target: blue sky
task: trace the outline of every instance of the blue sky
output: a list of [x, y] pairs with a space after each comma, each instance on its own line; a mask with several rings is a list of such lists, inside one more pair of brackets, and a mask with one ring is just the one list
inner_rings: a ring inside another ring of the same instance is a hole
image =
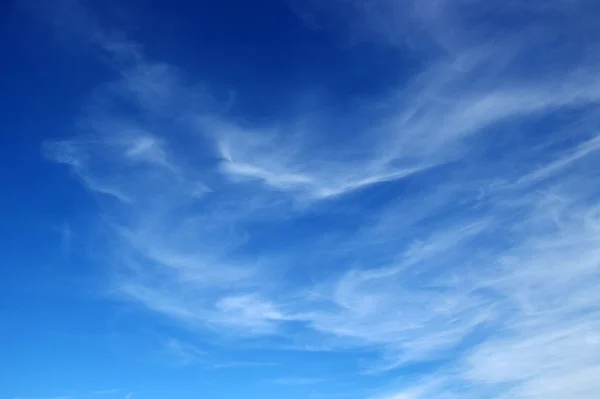
[[596, 398], [600, 388], [600, 157], [600, 2], [581, 0], [410, 0], [104, 1], [60, 0], [50, 2], [21, 0], [2, 3], [1, 24], [2, 191], [0, 310], [0, 399], [310, 398], [387, 399], [531, 399]]

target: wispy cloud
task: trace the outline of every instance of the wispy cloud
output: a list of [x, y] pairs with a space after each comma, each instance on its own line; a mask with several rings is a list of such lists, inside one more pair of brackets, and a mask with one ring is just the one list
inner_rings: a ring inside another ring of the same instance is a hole
[[185, 366], [194, 364], [203, 361], [205, 357], [206, 353], [195, 346], [189, 343], [185, 342], [172, 338], [167, 341], [165, 345], [165, 348], [170, 355], [174, 356], [178, 363]]
[[[110, 232], [110, 293], [214, 337], [239, 346], [270, 342], [276, 347], [321, 347], [340, 352], [355, 351], [373, 360], [364, 367], [371, 372], [390, 371], [418, 362], [435, 362], [444, 366], [433, 377], [403, 382], [380, 397], [388, 399], [467, 398], [594, 398], [600, 387], [596, 381], [600, 365], [599, 309], [600, 219], [597, 162], [600, 83], [596, 39], [575, 46], [572, 37], [600, 37], [595, 23], [585, 16], [589, 3], [556, 1], [523, 4], [471, 1], [380, 2], [389, 15], [427, 32], [435, 55], [404, 85], [374, 107], [358, 108], [353, 115], [304, 111], [293, 121], [262, 126], [240, 122], [241, 118], [218, 110], [205, 87], [186, 80], [173, 65], [149, 59], [135, 42], [108, 40], [106, 33], [92, 35], [102, 51], [112, 55], [119, 76], [93, 93], [77, 124], [82, 133], [44, 145], [45, 156], [66, 166], [98, 199], [104, 228]], [[516, 7], [529, 18], [507, 22], [506, 29], [471, 28], [470, 21], [487, 12], [514, 15]], [[197, 362], [204, 354], [194, 346], [173, 339], [166, 347], [187, 363]], [[387, 15], [350, 1], [366, 27]], [[377, 31], [399, 47], [406, 33], [387, 28]], [[300, 237], [282, 253], [276, 248], [283, 235]], [[125, 99], [136, 111], [126, 118], [114, 110]], [[280, 378], [278, 384], [313, 384], [321, 380]], [[566, 44], [551, 55], [545, 56], [555, 41]], [[388, 189], [385, 201], [376, 193], [378, 187]], [[586, 125], [571, 122], [575, 113]], [[552, 119], [559, 114], [571, 123]], [[537, 24], [538, 16], [552, 26]]]

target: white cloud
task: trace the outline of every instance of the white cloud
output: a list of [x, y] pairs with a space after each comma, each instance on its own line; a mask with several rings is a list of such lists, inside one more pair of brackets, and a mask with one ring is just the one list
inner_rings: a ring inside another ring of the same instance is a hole
[[569, 167], [588, 156], [593, 155], [596, 151], [600, 149], [600, 136], [594, 136], [594, 137], [579, 145], [570, 153], [526, 175], [521, 177], [516, 183], [517, 185], [526, 184], [531, 184], [553, 176], [560, 172], [560, 171]]
[[[229, 339], [233, 347], [267, 336], [282, 347], [352, 350], [374, 360], [365, 367], [372, 372], [388, 371], [418, 362], [443, 362], [436, 378], [407, 382], [380, 397], [388, 399], [472, 398], [593, 398], [600, 388], [594, 377], [600, 366], [599, 308], [600, 222], [597, 182], [597, 112], [590, 111], [600, 100], [600, 86], [595, 59], [578, 53], [577, 63], [564, 63], [555, 56], [544, 64], [531, 52], [549, 38], [516, 25], [506, 37], [470, 36], [458, 9], [481, 6], [482, 2], [438, 3], [429, 1], [411, 5], [418, 13], [411, 25], [444, 22], [430, 34], [447, 50], [376, 110], [362, 109], [351, 115], [298, 114], [298, 121], [255, 127], [214, 112], [214, 104], [201, 86], [185, 81], [173, 66], [149, 60], [135, 43], [108, 40], [104, 34], [94, 36], [114, 59], [119, 71], [118, 79], [95, 92], [79, 123], [86, 131], [77, 137], [46, 143], [45, 154], [65, 166], [93, 193], [100, 194], [102, 219], [111, 236], [110, 267], [113, 294], [175, 320], [189, 328]], [[317, 223], [306, 228], [311, 238], [277, 253], [278, 239], [294, 232], [294, 223], [307, 215], [329, 215], [339, 208], [350, 209], [348, 220]], [[375, 184], [393, 182], [403, 190], [374, 205], [343, 194], [368, 194]], [[188, 365], [201, 360], [205, 354], [192, 345], [173, 339], [165, 346]], [[578, 111], [586, 125], [557, 126], [548, 116]], [[138, 110], [132, 118], [118, 117], [113, 108], [124, 99]], [[314, 383], [312, 379], [280, 378], [278, 384]], [[322, 137], [332, 132], [345, 132], [332, 143]], [[532, 72], [525, 62], [531, 59], [542, 70]], [[577, 26], [566, 26], [567, 33], [580, 33]], [[559, 10], [568, 7], [566, 2], [552, 2]], [[597, 53], [592, 44], [580, 51]], [[118, 201], [103, 201], [105, 194]]]
[[166, 343], [165, 347], [168, 353], [176, 359], [179, 364], [185, 366], [192, 365], [199, 362], [203, 361], [205, 357], [206, 353], [190, 343], [184, 342], [174, 338], [170, 338]]
[[254, 295], [237, 295], [233, 296], [227, 296], [219, 299], [215, 306], [226, 324], [241, 325], [249, 329], [254, 332], [259, 331], [270, 331], [273, 327], [272, 321], [280, 321], [285, 319], [285, 316], [279, 311], [274, 303], [265, 300]]

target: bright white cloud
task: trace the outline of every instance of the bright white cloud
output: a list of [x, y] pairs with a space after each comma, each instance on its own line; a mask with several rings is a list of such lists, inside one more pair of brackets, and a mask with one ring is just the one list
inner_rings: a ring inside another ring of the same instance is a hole
[[[594, 398], [600, 388], [595, 377], [600, 369], [600, 293], [600, 215], [596, 180], [599, 116], [593, 110], [600, 100], [600, 82], [594, 57], [582, 57], [577, 64], [547, 66], [536, 74], [523, 65], [528, 53], [548, 40], [522, 27], [511, 26], [506, 37], [471, 36], [459, 12], [465, 6], [487, 8], [482, 2], [426, 2], [410, 4], [418, 13], [411, 26], [444, 22], [430, 34], [446, 50], [392, 98], [382, 99], [383, 112], [329, 117], [298, 116], [298, 121], [276, 126], [247, 126], [216, 111], [205, 89], [184, 80], [174, 67], [147, 59], [137, 45], [95, 38], [117, 63], [120, 77], [91, 96], [92, 107], [81, 117], [86, 134], [46, 144], [46, 156], [65, 165], [92, 192], [100, 195], [100, 210], [114, 243], [109, 257], [113, 279], [111, 292], [198, 331], [211, 331], [241, 345], [263, 337], [298, 348], [321, 348], [341, 352], [353, 350], [376, 359], [366, 367], [370, 371], [393, 370], [414, 362], [443, 361], [449, 365], [432, 379], [406, 383], [380, 397], [387, 399], [470, 398]], [[305, 214], [334, 211], [339, 207], [355, 207], [352, 215], [366, 222], [352, 228], [325, 223], [311, 227], [309, 243], [282, 254], [269, 242], [255, 242], [264, 228], [272, 233], [266, 241], [285, 235]], [[377, 207], [351, 199], [351, 194], [364, 194], [380, 183], [407, 184], [397, 198]], [[197, 348], [173, 339], [166, 346], [188, 363], [204, 356]], [[554, 126], [547, 116], [575, 110], [582, 112], [585, 125]], [[123, 97], [139, 110], [131, 120], [113, 112]], [[330, 142], [322, 138], [331, 128], [347, 131]], [[559, 10], [584, 3], [555, 1], [549, 4]], [[280, 385], [314, 381], [281, 377]], [[530, 13], [540, 2], [522, 6]], [[380, 2], [392, 11], [401, 6]], [[584, 50], [598, 54], [594, 43]]]

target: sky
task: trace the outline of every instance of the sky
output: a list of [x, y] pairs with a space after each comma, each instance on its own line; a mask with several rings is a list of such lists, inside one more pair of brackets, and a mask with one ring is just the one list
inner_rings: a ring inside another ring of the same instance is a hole
[[12, 0], [0, 4], [0, 105], [1, 259], [0, 300], [0, 399], [190, 399], [194, 398], [371, 399], [596, 399], [600, 390], [600, 43], [600, 2], [589, 0], [259, 0], [188, 1]]

